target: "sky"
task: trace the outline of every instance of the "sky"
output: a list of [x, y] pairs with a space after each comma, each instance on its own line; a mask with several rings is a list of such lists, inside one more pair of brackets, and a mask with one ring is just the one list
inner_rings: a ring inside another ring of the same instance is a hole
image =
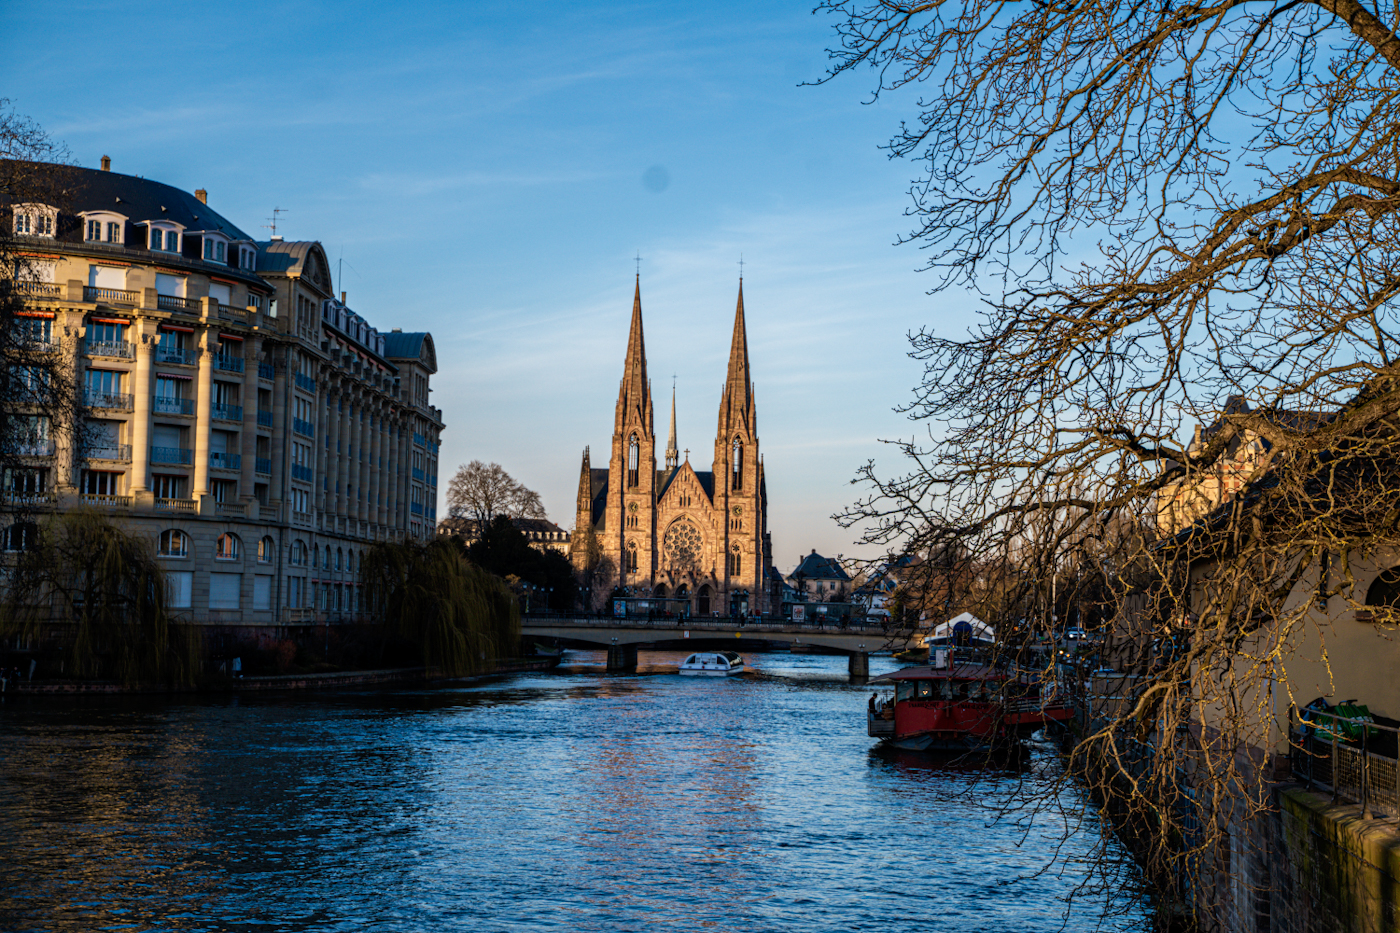
[[745, 305], [775, 564], [786, 573], [805, 552], [874, 556], [830, 518], [861, 494], [851, 477], [871, 457], [887, 475], [904, 466], [882, 440], [928, 432], [897, 412], [921, 377], [921, 364], [908, 358], [907, 333], [920, 327], [963, 330], [977, 306], [965, 293], [926, 294], [935, 283], [915, 246], [893, 244], [911, 225], [903, 214], [918, 165], [889, 160], [879, 146], [917, 109], [908, 95], [868, 100], [873, 77], [865, 72], [818, 87], [834, 37], [830, 20], [801, 3], [261, 3], [213, 4], [0, 1], [7, 53], [0, 62], [0, 95], [67, 145], [76, 164], [94, 167], [109, 154], [113, 170], [207, 191], [212, 207], [261, 240], [276, 207], [280, 236], [322, 241], [351, 307], [380, 329], [431, 330], [440, 359], [432, 399], [444, 411], [440, 491], [460, 463], [493, 460], [542, 495], [551, 519], [571, 529], [581, 452], [591, 444], [597, 466], [608, 451], [638, 264], [660, 457], [674, 378], [680, 444], [697, 469], [710, 469], [742, 256]]

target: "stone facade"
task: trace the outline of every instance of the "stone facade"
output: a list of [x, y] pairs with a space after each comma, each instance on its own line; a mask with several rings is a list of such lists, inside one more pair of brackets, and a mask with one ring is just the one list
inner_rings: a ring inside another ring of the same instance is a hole
[[20, 235], [36, 273], [22, 286], [32, 338], [65, 357], [84, 393], [70, 424], [44, 425], [44, 437], [4, 479], [5, 547], [24, 547], [24, 533], [13, 533], [17, 510], [30, 515], [87, 505], [149, 537], [172, 579], [171, 604], [190, 621], [248, 631], [353, 619], [360, 610], [358, 562], [371, 543], [434, 535], [438, 436], [443, 428], [441, 412], [428, 403], [428, 379], [437, 367], [430, 334], [380, 333], [333, 295], [327, 259], [318, 242], [255, 241], [208, 205], [205, 191], [190, 194], [153, 181], [103, 170], [75, 169], [72, 203], [49, 208], [54, 219], [34, 235], [20, 232], [25, 205], [5, 205], [5, 220]]
[[771, 544], [767, 526], [766, 484], [756, 424], [756, 403], [750, 372], [741, 281], [726, 379], [720, 402], [712, 469], [698, 472], [677, 450], [673, 396], [670, 436], [663, 469], [657, 469], [651, 386], [647, 377], [640, 291], [638, 280], [607, 468], [592, 468], [588, 449], [583, 452], [572, 546], [573, 560], [581, 572], [594, 571], [591, 600], [599, 606], [616, 586], [632, 594], [686, 599], [696, 615], [770, 612], [763, 585], [771, 565]]

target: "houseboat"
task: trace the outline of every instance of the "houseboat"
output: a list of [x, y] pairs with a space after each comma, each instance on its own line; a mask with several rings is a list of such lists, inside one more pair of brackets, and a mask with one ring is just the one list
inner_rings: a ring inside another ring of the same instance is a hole
[[872, 683], [892, 686], [892, 693], [872, 695], [867, 709], [868, 734], [899, 749], [971, 751], [1010, 744], [1056, 722], [1068, 721], [1072, 712], [1049, 684], [1032, 674], [1013, 675], [980, 663], [953, 664], [948, 666], [912, 667], [873, 678]]
[[745, 666], [742, 658], [737, 652], [726, 651], [722, 652], [698, 652], [689, 656], [680, 666], [679, 673], [683, 675], [696, 676], [726, 676], [742, 672]]

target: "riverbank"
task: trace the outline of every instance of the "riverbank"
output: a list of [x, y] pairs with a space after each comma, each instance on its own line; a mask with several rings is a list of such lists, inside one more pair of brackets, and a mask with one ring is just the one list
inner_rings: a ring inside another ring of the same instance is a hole
[[551, 670], [560, 663], [557, 657], [500, 659], [491, 670], [465, 677], [453, 678], [422, 667], [230, 678], [222, 676], [211, 678], [189, 688], [173, 688], [165, 686], [130, 686], [111, 681], [91, 681], [63, 680], [7, 683], [0, 695], [34, 696], [145, 694], [251, 693], [309, 691], [467, 682], [504, 674]]

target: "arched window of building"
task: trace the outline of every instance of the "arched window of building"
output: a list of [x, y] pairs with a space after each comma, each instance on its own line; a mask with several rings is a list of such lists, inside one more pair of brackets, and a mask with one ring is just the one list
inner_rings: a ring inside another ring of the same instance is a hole
[[743, 470], [743, 446], [740, 439], [736, 437], [732, 446], [732, 480], [731, 489], [738, 490], [742, 488]]
[[311, 566], [314, 568], [318, 566], [320, 561], [320, 549], [319, 545], [313, 545], [311, 551]]
[[303, 541], [298, 540], [293, 542], [290, 550], [289, 561], [293, 566], [301, 566], [305, 565], [307, 558], [307, 548]]
[[1384, 571], [1377, 576], [1368, 589], [1365, 603], [1370, 606], [1400, 609], [1400, 565]]
[[334, 569], [338, 571], [342, 569], [344, 554], [343, 550], [337, 547], [335, 554], [335, 562]]
[[219, 536], [216, 543], [215, 560], [236, 560], [239, 556], [239, 541], [237, 537], [229, 532]]
[[188, 556], [189, 538], [183, 531], [173, 529], [162, 532], [158, 541], [158, 556], [176, 558], [183, 558]]
[[742, 572], [742, 557], [739, 545], [736, 544], [731, 546], [731, 551], [729, 557], [729, 571], [730, 576], [739, 576]]
[[626, 568], [628, 573], [635, 573], [638, 569], [638, 556], [636, 542], [629, 542], [627, 546], [626, 557]]
[[4, 551], [24, 551], [31, 550], [36, 546], [38, 529], [37, 524], [30, 522], [17, 522], [5, 528], [4, 533]]
[[273, 537], [265, 536], [259, 540], [257, 559], [259, 563], [272, 563], [274, 559], [276, 547]]
[[639, 484], [639, 443], [635, 434], [629, 437], [627, 456], [627, 485], [632, 488]]

